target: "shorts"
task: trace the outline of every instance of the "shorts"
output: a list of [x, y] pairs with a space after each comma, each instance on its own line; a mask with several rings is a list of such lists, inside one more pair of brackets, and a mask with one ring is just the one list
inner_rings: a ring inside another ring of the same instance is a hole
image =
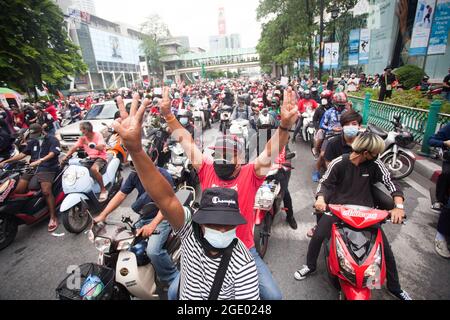
[[88, 164], [86, 166], [90, 169], [95, 163], [99, 169], [99, 173], [100, 172], [103, 170], [107, 163], [107, 161], [101, 158], [96, 158], [94, 162], [88, 162]]
[[39, 190], [40, 188], [40, 183], [46, 182], [49, 183], [53, 183], [56, 176], [56, 172], [39, 172], [33, 175], [31, 174], [23, 174], [20, 178], [29, 182], [29, 189], [32, 190]]

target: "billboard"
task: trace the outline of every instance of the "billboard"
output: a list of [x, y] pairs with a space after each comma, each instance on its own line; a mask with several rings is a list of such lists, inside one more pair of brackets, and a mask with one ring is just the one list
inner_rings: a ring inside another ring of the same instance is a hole
[[359, 64], [361, 65], [368, 64], [369, 62], [370, 39], [370, 29], [362, 29], [360, 30], [359, 49]]
[[328, 69], [331, 68], [336, 68], [338, 67], [339, 55], [339, 42], [336, 42], [332, 43], [325, 43], [324, 48], [324, 68]]
[[108, 32], [90, 27], [89, 28], [94, 53], [96, 61], [101, 61], [121, 63], [139, 65], [139, 57], [141, 55], [140, 45], [140, 41], [117, 34]]
[[358, 65], [359, 54], [360, 34], [360, 30], [358, 29], [354, 29], [350, 31], [349, 42], [349, 52], [348, 63], [350, 66], [354, 65]]
[[448, 34], [450, 27], [450, 0], [438, 0], [437, 3], [430, 38], [428, 50], [428, 55], [441, 54], [445, 54], [448, 40]]
[[416, 13], [412, 35], [411, 44], [409, 50], [409, 56], [415, 56], [426, 55], [427, 51], [428, 43], [433, 19], [436, 0], [419, 0], [417, 6]]

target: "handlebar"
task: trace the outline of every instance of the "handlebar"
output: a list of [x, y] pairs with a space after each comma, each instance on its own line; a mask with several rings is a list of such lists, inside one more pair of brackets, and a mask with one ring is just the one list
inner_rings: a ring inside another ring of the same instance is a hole
[[[329, 206], [330, 205], [327, 205], [325, 211], [318, 210], [314, 205], [312, 207], [314, 210], [313, 214], [318, 215], [316, 214], [320, 214], [333, 215]], [[389, 212], [389, 214], [387, 218], [381, 223], [392, 222], [391, 217], [391, 210], [383, 210]], [[402, 220], [401, 224], [404, 225], [406, 225], [407, 216], [406, 213]], [[374, 209], [376, 209], [375, 207]]]

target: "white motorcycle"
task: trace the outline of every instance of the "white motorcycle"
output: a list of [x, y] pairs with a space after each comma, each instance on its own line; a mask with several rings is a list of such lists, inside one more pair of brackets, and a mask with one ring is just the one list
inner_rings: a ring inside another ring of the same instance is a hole
[[230, 121], [233, 109], [232, 107], [227, 105], [224, 105], [219, 108], [220, 120], [220, 125], [219, 129], [222, 133], [226, 134], [225, 133], [228, 128]]
[[248, 120], [244, 119], [236, 119], [231, 121], [230, 130], [229, 128], [229, 133], [236, 136], [242, 141], [245, 148], [245, 160], [247, 164], [249, 161], [249, 140], [250, 123]]
[[204, 131], [207, 127], [207, 123], [205, 117], [204, 111], [206, 108], [201, 104], [197, 103], [191, 110], [192, 112], [194, 121], [196, 124], [200, 122], [201, 123], [201, 127]]
[[308, 107], [305, 112], [302, 113], [303, 124], [302, 131], [302, 137], [305, 142], [309, 142], [314, 140], [315, 129], [313, 123], [313, 118], [315, 111], [310, 107]]
[[[94, 225], [88, 235], [89, 239], [94, 245], [99, 253], [97, 264], [84, 264], [78, 267], [81, 278], [84, 283], [82, 288], [72, 288], [69, 281], [71, 275], [62, 281], [56, 290], [60, 299], [81, 300], [128, 300], [135, 298], [144, 300], [167, 299], [167, 294], [159, 282], [154, 267], [146, 254], [147, 239], [136, 236], [136, 224], [128, 217], [122, 217], [122, 223], [108, 223], [104, 222]], [[181, 240], [171, 232], [164, 246], [176, 267], [179, 269], [181, 254]], [[194, 200], [192, 191], [187, 190], [179, 190], [176, 195], [180, 202], [185, 206], [192, 206]], [[155, 203], [149, 203], [143, 207], [140, 214], [144, 215], [157, 209]], [[94, 283], [86, 285], [87, 280]], [[158, 234], [155, 230], [154, 235]]]
[[[62, 185], [65, 197], [61, 204], [60, 209], [63, 224], [67, 231], [78, 234], [82, 232], [88, 225], [91, 218], [87, 212], [88, 208], [97, 213], [100, 212], [109, 201], [120, 189], [122, 182], [120, 158], [114, 157], [108, 163], [103, 170], [100, 171], [103, 177], [103, 181], [105, 186], [108, 191], [108, 199], [101, 203], [98, 199], [101, 190], [99, 184], [91, 177], [89, 168], [94, 160], [87, 158], [83, 159], [79, 158], [73, 158], [68, 161], [69, 166], [65, 169], [62, 179]], [[83, 200], [88, 206], [83, 205]]]

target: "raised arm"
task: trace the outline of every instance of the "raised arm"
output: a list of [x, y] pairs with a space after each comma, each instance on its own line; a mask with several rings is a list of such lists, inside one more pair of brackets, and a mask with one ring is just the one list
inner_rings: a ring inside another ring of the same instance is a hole
[[183, 149], [193, 165], [194, 168], [198, 170], [201, 166], [203, 157], [201, 150], [197, 147], [191, 135], [179, 122], [173, 114], [171, 110], [171, 101], [169, 97], [169, 88], [165, 86], [162, 100], [160, 109], [161, 115], [165, 118], [168, 125], [172, 131], [172, 136], [179, 141]]
[[271, 165], [288, 142], [289, 140], [289, 131], [294, 123], [295, 123], [298, 117], [296, 102], [296, 95], [290, 86], [288, 89], [284, 91], [284, 100], [281, 109], [281, 121], [280, 125], [273, 136], [267, 143], [263, 152], [258, 157], [255, 162], [255, 170], [257, 175], [261, 177], [266, 175], [270, 169]]
[[163, 215], [164, 215], [175, 230], [180, 229], [184, 224], [184, 210], [181, 204], [175, 195], [173, 189], [164, 177], [160, 173], [142, 147], [141, 136], [143, 117], [146, 108], [150, 103], [150, 99], [145, 99], [138, 110], [139, 99], [139, 95], [135, 94], [133, 98], [133, 102], [131, 107], [130, 114], [125, 120], [119, 119], [114, 122], [113, 126], [115, 130], [120, 136], [124, 144], [131, 156], [140, 180], [144, 188], [159, 208]]

